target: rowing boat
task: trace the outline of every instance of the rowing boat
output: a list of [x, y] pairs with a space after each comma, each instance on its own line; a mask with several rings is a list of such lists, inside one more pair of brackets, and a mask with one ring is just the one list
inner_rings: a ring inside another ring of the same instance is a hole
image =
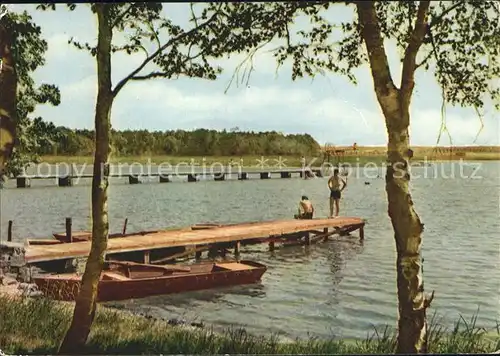
[[[208, 289], [219, 287], [257, 283], [268, 268], [264, 265], [252, 261], [205, 263], [181, 266], [177, 265], [159, 265], [141, 264], [132, 262], [108, 261], [107, 265], [101, 274], [99, 284], [97, 300], [100, 302], [142, 298], [152, 296]], [[32, 279], [39, 289], [46, 297], [57, 300], [74, 301], [80, 290], [81, 276], [75, 273], [44, 275], [37, 276]]]

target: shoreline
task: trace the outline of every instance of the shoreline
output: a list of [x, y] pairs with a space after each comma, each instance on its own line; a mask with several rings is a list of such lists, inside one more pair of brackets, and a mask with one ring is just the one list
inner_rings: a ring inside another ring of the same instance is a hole
[[[280, 167], [285, 168], [298, 167], [302, 167], [301, 161], [301, 157], [293, 156], [280, 156], [276, 155], [264, 156], [181, 156], [157, 155], [127, 156], [110, 156], [110, 163], [114, 165], [121, 164], [150, 164], [154, 165], [167, 164], [180, 164], [189, 166], [191, 165], [202, 167], [204, 163], [206, 166], [215, 165], [222, 167], [233, 162], [233, 167], [258, 167], [264, 165], [267, 167]], [[459, 161], [471, 162], [500, 161], [500, 152], [471, 152], [463, 156], [459, 156], [441, 155], [437, 156], [416, 154], [409, 162], [421, 162], [435, 163], [448, 162], [461, 162]], [[320, 156], [314, 157], [306, 157], [306, 166], [319, 167], [323, 164], [334, 164], [338, 163], [363, 164], [385, 164], [387, 157], [385, 154], [366, 154], [360, 153], [356, 155], [347, 155], [343, 157], [337, 157], [331, 156], [329, 161]], [[38, 164], [83, 164], [88, 165], [93, 163], [94, 156], [41, 156]]]
[[[164, 177], [175, 177], [183, 179], [189, 174], [208, 177], [229, 174], [228, 179], [235, 178], [237, 174], [245, 173], [250, 175], [266, 172], [274, 173], [287, 172], [294, 174], [311, 171], [319, 171], [320, 176], [326, 177], [333, 173], [333, 167], [339, 167], [342, 175], [359, 177], [360, 172], [366, 178], [380, 178], [380, 170], [384, 171], [388, 166], [386, 158], [381, 156], [373, 157], [351, 157], [340, 162], [324, 162], [312, 159], [303, 166], [298, 158], [275, 160], [275, 165], [272, 158], [264, 158], [267, 163], [263, 164], [258, 160], [255, 166], [249, 158], [244, 158], [243, 164], [235, 163], [230, 167], [228, 157], [208, 157], [203, 161], [197, 159], [185, 157], [158, 156], [156, 157], [122, 157], [110, 160], [109, 173], [111, 177], [129, 178], [133, 176], [143, 178]], [[71, 157], [63, 157], [59, 156], [28, 166], [17, 176], [6, 177], [5, 181], [18, 178], [39, 179], [55, 178], [70, 175], [74, 178], [91, 178], [93, 171], [93, 158]], [[463, 173], [463, 169], [467, 169], [475, 174], [479, 172], [483, 164], [495, 164], [490, 162], [500, 162], [500, 156], [496, 159], [466, 159], [462, 157], [454, 159], [433, 159], [433, 160], [414, 158], [409, 161], [411, 170], [415, 168], [415, 174], [419, 174], [422, 169], [427, 172], [432, 171], [436, 174], [436, 170], [451, 169], [454, 173], [457, 168]], [[374, 171], [379, 171], [378, 175], [372, 176]]]
[[[243, 328], [228, 327], [224, 328], [214, 325], [196, 324], [183, 320], [179, 323], [174, 319], [169, 320], [98, 303], [97, 312], [86, 347], [85, 353], [92, 354], [232, 354], [236, 353], [243, 354], [350, 354], [393, 353], [395, 346], [395, 335], [392, 327], [379, 328], [364, 339], [342, 339], [338, 338], [322, 339], [311, 337], [304, 339], [293, 339], [277, 334], [258, 335], [249, 333]], [[71, 319], [74, 303], [49, 300], [39, 294], [30, 296], [23, 293], [20, 283], [11, 274], [2, 274], [3, 280], [0, 284], [0, 318], [4, 322], [0, 324], [0, 350], [8, 354], [55, 354]], [[430, 353], [491, 353], [500, 348], [500, 332], [488, 332], [475, 326], [475, 316], [469, 324], [463, 319], [456, 323], [454, 330], [450, 330], [435, 323], [434, 317], [428, 317]], [[108, 325], [116, 325], [111, 330]]]
[[[244, 329], [231, 327], [216, 331], [213, 327], [196, 328], [186, 325], [172, 325], [166, 321], [107, 306], [98, 305], [96, 316], [85, 349], [85, 354], [257, 354], [353, 354], [394, 353], [395, 335], [389, 328], [381, 329], [364, 339], [319, 339], [315, 338], [288, 340], [277, 335], [260, 336], [249, 333]], [[44, 298], [33, 298], [7, 295], [0, 292], [0, 316], [4, 321], [0, 326], [0, 350], [8, 354], [55, 354], [71, 319], [73, 303], [52, 301]], [[462, 322], [455, 330], [446, 330], [437, 325], [430, 325], [429, 345], [431, 353], [490, 353], [495, 351], [500, 343], [500, 335], [484, 332], [472, 323], [468, 325]]]

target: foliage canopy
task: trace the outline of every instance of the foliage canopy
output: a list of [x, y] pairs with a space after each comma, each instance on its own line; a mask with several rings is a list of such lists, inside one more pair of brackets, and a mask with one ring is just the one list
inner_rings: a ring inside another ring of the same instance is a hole
[[41, 28], [32, 22], [32, 17], [25, 11], [19, 14], [9, 12], [5, 22], [6, 26], [14, 35], [12, 52], [15, 59], [18, 83], [17, 92], [17, 140], [11, 160], [7, 162], [6, 175], [18, 175], [30, 163], [38, 161], [37, 151], [48, 142], [52, 142], [56, 138], [49, 135], [44, 129], [45, 125], [40, 117], [33, 118], [29, 117], [35, 110], [37, 105], [48, 103], [57, 106], [60, 102], [60, 91], [54, 84], [46, 84], [36, 85], [32, 76], [34, 71], [45, 64], [45, 53], [48, 48], [47, 42], [42, 37]]

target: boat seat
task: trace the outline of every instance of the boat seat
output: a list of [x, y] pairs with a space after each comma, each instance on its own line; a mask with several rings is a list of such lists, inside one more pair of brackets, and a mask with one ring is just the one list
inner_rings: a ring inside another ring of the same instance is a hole
[[130, 280], [127, 277], [115, 272], [107, 271], [103, 273], [103, 276], [108, 278], [112, 280], [119, 280], [123, 281], [126, 280]]
[[215, 266], [222, 268], [231, 270], [235, 271], [240, 270], [246, 270], [251, 269], [254, 267], [245, 264], [239, 263], [224, 263], [220, 264], [215, 264]]

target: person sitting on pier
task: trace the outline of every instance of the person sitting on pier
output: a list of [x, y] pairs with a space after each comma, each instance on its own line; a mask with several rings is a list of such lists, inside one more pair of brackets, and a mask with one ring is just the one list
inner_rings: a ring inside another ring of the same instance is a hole
[[[328, 181], [328, 186], [330, 190], [330, 218], [333, 218], [333, 209], [335, 204], [335, 217], [337, 217], [339, 213], [339, 202], [341, 198], [341, 193], [345, 188], [347, 183], [340, 177], [338, 168], [334, 168], [334, 173]], [[342, 187], [340, 186], [342, 182]]]
[[308, 198], [308, 197], [304, 195], [299, 203], [299, 213], [295, 215], [295, 219], [313, 219], [314, 209], [312, 203]]

